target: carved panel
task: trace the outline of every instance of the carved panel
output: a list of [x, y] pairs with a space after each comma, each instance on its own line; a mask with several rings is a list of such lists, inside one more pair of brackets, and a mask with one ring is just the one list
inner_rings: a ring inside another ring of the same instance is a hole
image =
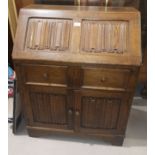
[[82, 25], [81, 45], [81, 47], [82, 51], [89, 52], [100, 52], [121, 53], [126, 52], [127, 48], [127, 42], [128, 28], [127, 30], [128, 23], [124, 21], [95, 21], [83, 20]]
[[71, 20], [51, 19], [39, 19], [31, 18], [28, 23], [28, 27], [26, 39], [26, 48], [33, 50], [46, 50], [63, 51], [69, 49], [69, 44], [71, 29], [71, 25], [72, 21]]
[[66, 110], [67, 105], [66, 96], [64, 95], [44, 94], [46, 93], [32, 93], [31, 92], [30, 97], [31, 107], [32, 105], [33, 118], [34, 122], [44, 123], [48, 123], [60, 125], [65, 125], [67, 123]]
[[94, 97], [83, 97], [82, 100], [82, 106], [81, 104], [82, 109], [81, 114], [82, 112], [81, 121], [81, 126], [85, 128], [103, 129], [116, 129], [117, 127], [117, 123], [119, 115], [120, 109], [121, 100], [120, 99], [99, 97], [98, 98]]

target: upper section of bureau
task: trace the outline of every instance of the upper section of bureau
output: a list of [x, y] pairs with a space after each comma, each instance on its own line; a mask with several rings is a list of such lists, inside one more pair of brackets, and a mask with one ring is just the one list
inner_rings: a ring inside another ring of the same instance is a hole
[[13, 53], [13, 58], [16, 60], [33, 60], [52, 61], [57, 62], [82, 63], [96, 64], [129, 65], [135, 65], [137, 66], [141, 64], [141, 47], [140, 24], [140, 15], [138, 11], [132, 8], [112, 8], [85, 6], [59, 6], [37, 5], [33, 5], [26, 8], [23, 8], [20, 12], [17, 31], [15, 41]]

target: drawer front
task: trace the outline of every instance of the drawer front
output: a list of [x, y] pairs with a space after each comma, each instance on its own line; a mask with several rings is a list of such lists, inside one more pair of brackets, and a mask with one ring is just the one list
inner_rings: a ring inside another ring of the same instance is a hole
[[115, 69], [99, 68], [84, 68], [84, 75], [83, 86], [96, 87], [103, 87], [120, 88], [126, 88], [129, 78], [129, 70], [125, 69]]
[[67, 82], [66, 77], [67, 67], [63, 66], [53, 66], [37, 65], [25, 65], [23, 69], [25, 73], [24, 75], [25, 77], [25, 81], [28, 82], [46, 83], [62, 84], [66, 84]]

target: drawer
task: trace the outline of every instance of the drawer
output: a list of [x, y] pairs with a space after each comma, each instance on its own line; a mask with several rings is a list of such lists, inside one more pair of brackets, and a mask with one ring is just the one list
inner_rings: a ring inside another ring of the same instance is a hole
[[84, 68], [84, 73], [83, 86], [96, 87], [103, 87], [120, 88], [126, 88], [129, 79], [130, 71], [126, 69], [118, 69], [102, 68]]
[[25, 79], [26, 82], [30, 82], [45, 83], [64, 84], [66, 84], [66, 77], [67, 67], [63, 66], [54, 66], [38, 65], [24, 65], [23, 67]]

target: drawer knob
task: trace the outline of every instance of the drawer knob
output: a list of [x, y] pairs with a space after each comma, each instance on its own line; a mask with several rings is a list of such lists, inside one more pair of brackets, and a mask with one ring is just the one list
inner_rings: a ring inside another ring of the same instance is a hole
[[80, 114], [79, 111], [76, 111], [75, 114], [77, 116], [81, 115]]
[[48, 74], [46, 73], [44, 73], [43, 76], [46, 80], [48, 78]]
[[68, 111], [69, 116], [70, 114], [71, 116], [73, 112], [70, 108]]
[[105, 82], [106, 80], [105, 76], [104, 78], [103, 76], [101, 79], [101, 82]]

